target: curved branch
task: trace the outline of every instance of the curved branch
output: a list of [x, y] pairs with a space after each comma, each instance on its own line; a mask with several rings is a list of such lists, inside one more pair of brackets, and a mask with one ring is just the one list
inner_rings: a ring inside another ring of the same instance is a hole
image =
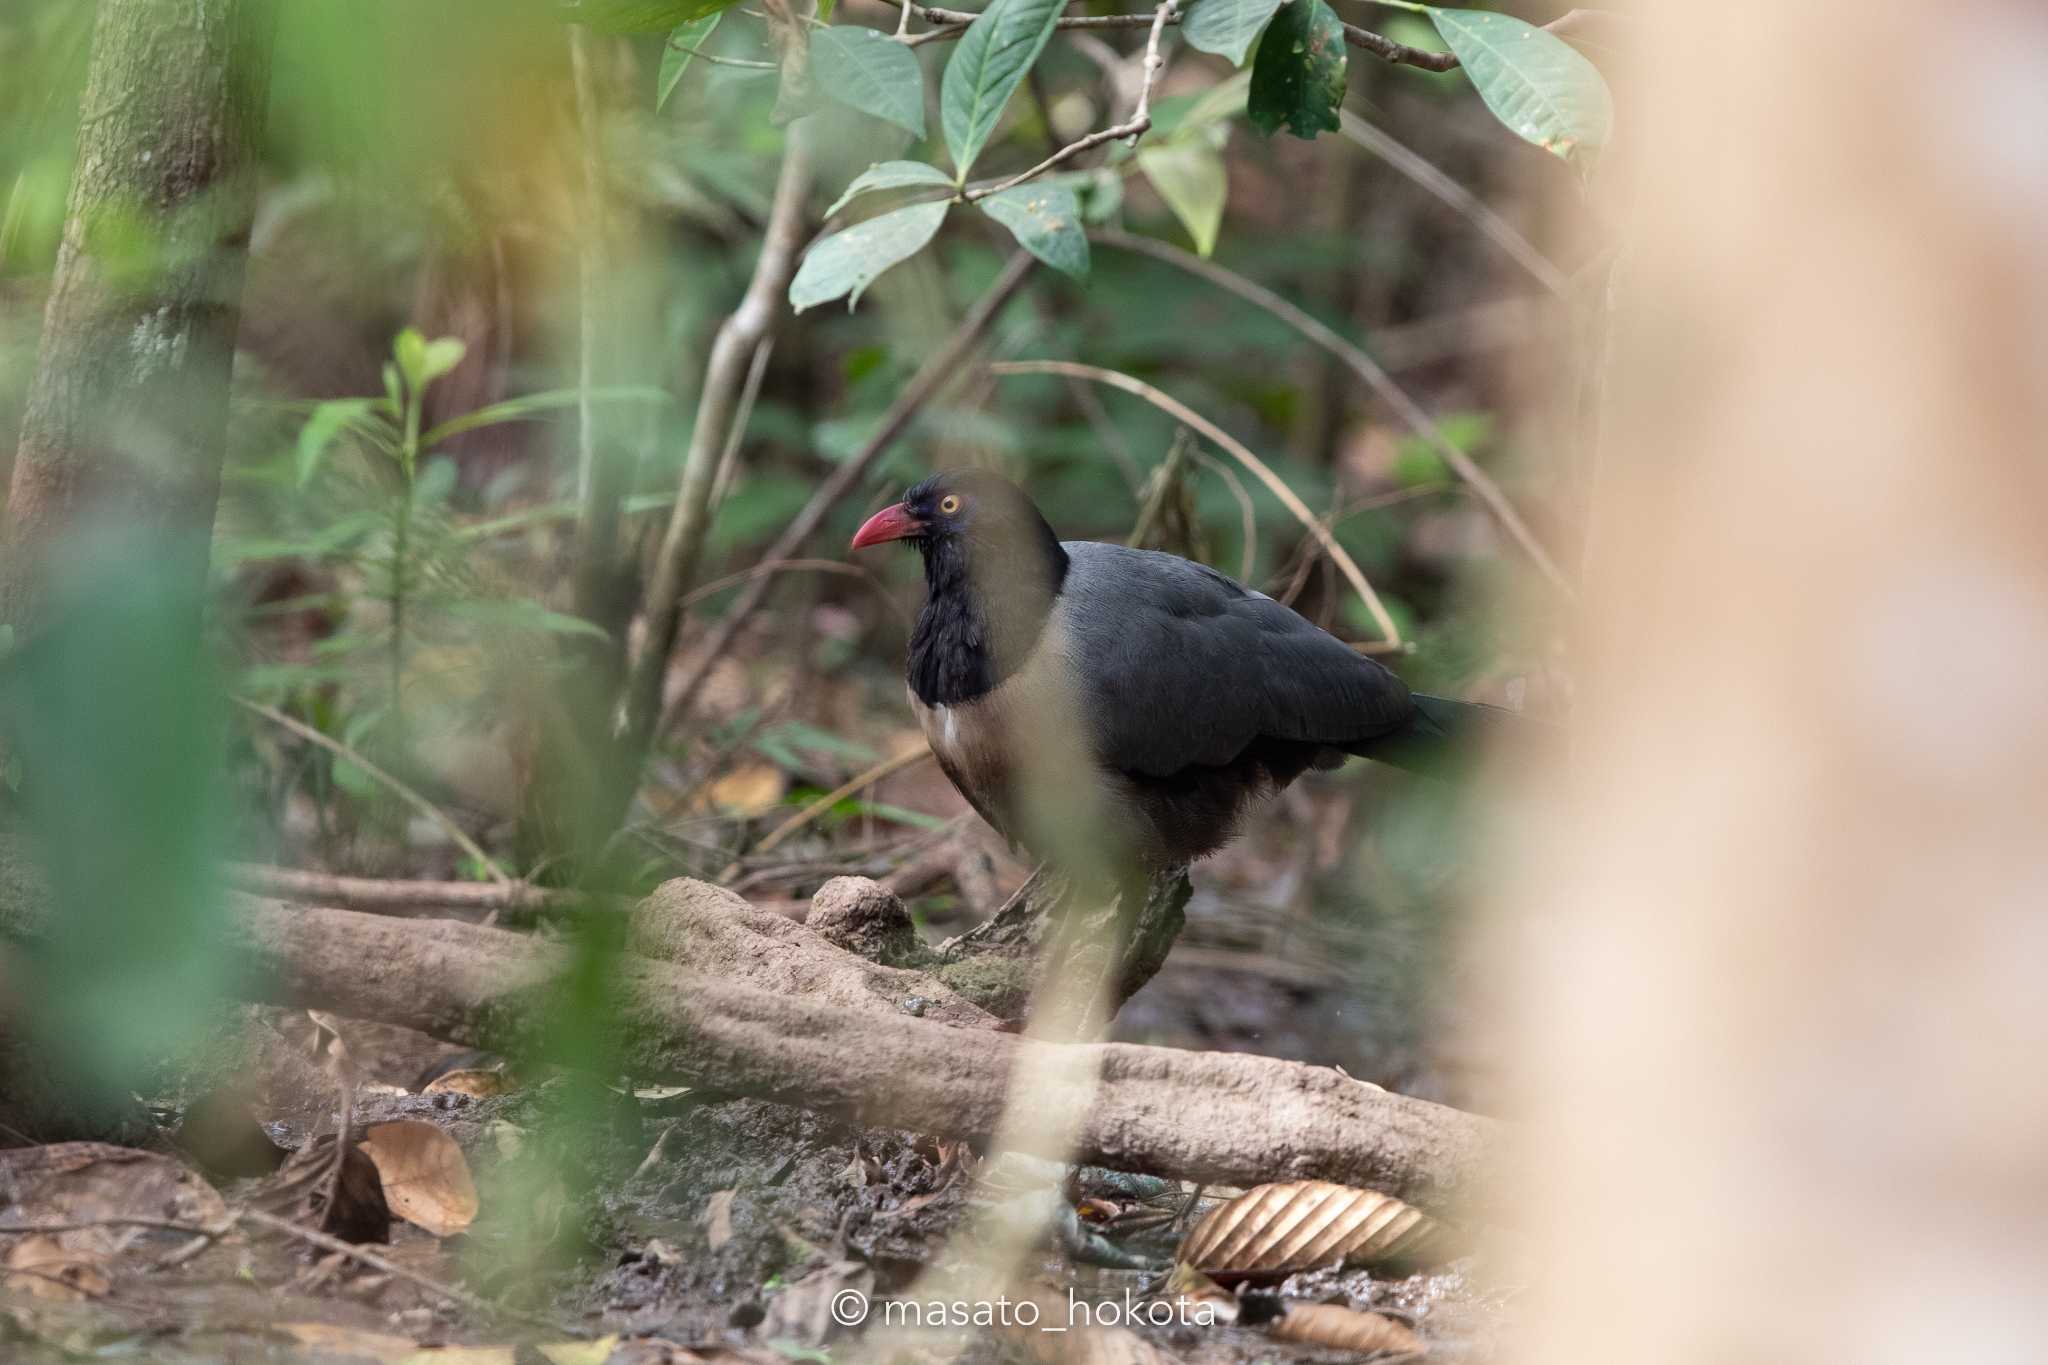
[[1460, 479], [1466, 483], [1550, 583], [1568, 598], [1576, 596], [1569, 580], [1494, 480], [1441, 431], [1429, 414], [1376, 363], [1359, 348], [1284, 298], [1227, 268], [1158, 240], [1112, 230], [1098, 230], [1089, 234], [1094, 241], [1148, 255], [1196, 275], [1264, 309], [1340, 359], [1430, 445]]
[[1117, 388], [1141, 398], [1180, 421], [1226, 451], [1252, 472], [1318, 541], [1358, 593], [1388, 643], [1398, 646], [1403, 643], [1400, 632], [1375, 590], [1327, 528], [1278, 475], [1246, 446], [1202, 415], [1149, 384], [1121, 372], [1065, 361], [1025, 361], [992, 363], [990, 371], [998, 375], [1049, 374], [1082, 378]]

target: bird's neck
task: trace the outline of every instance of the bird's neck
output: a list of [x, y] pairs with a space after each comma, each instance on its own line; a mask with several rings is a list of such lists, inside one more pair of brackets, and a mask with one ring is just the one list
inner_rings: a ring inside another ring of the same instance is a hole
[[927, 598], [912, 635], [909, 659], [909, 684], [916, 698], [926, 706], [955, 705], [989, 693], [1023, 665], [1043, 633], [1068, 571], [1068, 556], [1049, 527], [1041, 522], [1038, 530], [1019, 537], [1023, 544], [978, 545], [971, 564], [965, 542], [951, 537], [923, 542]]

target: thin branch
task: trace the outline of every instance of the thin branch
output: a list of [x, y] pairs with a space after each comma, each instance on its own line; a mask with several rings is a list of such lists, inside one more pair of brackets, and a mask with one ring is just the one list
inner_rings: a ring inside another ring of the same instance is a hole
[[686, 53], [693, 57], [711, 64], [747, 69], [766, 70], [779, 70], [778, 64], [773, 62], [717, 56], [705, 51], [672, 41], [666, 45], [670, 49]]
[[[897, 0], [881, 0], [905, 11], [898, 28], [899, 39], [909, 46], [958, 39], [978, 14]], [[1345, 43], [1390, 62], [1436, 72], [1453, 70], [1461, 64], [1454, 54], [1415, 48], [1353, 24], [1343, 23]], [[1148, 28], [1156, 21], [1153, 16], [1141, 14], [1101, 16], [1072, 16], [1059, 18], [1054, 27], [1063, 30], [1110, 30]], [[1623, 21], [1633, 17], [1616, 12], [1580, 8], [1543, 27], [1561, 37], [1577, 39], [1580, 31], [1595, 21]], [[903, 28], [911, 14], [935, 27], [925, 33], [904, 36]], [[1165, 22], [1178, 26], [1182, 15], [1176, 14]]]
[[[931, 757], [931, 749], [920, 746], [874, 765], [826, 794], [813, 800], [771, 832], [749, 852], [750, 856], [768, 853], [840, 802], [893, 774]], [[742, 863], [734, 860], [721, 870], [716, 880], [722, 883], [729, 881], [741, 871]]]
[[358, 1261], [383, 1273], [408, 1282], [437, 1296], [489, 1317], [521, 1321], [553, 1331], [564, 1330], [559, 1322], [492, 1302], [468, 1291], [443, 1283], [359, 1245], [257, 1209], [242, 1208], [233, 1217], [306, 1242], [325, 1251]]
[[1378, 127], [1345, 109], [1339, 111], [1342, 135], [1376, 155], [1412, 181], [1467, 218], [1551, 293], [1561, 298], [1569, 296], [1572, 281], [1509, 222], [1438, 167]]
[[671, 655], [681, 625], [682, 603], [708, 531], [709, 498], [724, 444], [736, 413], [749, 361], [775, 322], [804, 234], [804, 209], [813, 177], [805, 121], [799, 120], [788, 129], [781, 168], [760, 255], [741, 303], [719, 328], [706, 366], [691, 442], [645, 604], [647, 637], [628, 684], [625, 721], [627, 742], [636, 756], [652, 732]]
[[773, 337], [765, 337], [755, 349], [742, 389], [737, 410], [721, 454], [711, 493], [711, 506], [713, 516], [721, 508], [737, 469], [738, 457], [773, 352]]
[[1167, 24], [1178, 17], [1177, 0], [1161, 0], [1150, 22], [1150, 32], [1143, 56], [1143, 78], [1136, 107], [1131, 118], [1123, 123], [1098, 130], [1060, 149], [1030, 169], [987, 186], [967, 189], [960, 197], [969, 203], [1020, 185], [1096, 146], [1122, 138], [1136, 139], [1151, 128], [1150, 103], [1151, 95], [1165, 64], [1160, 51], [1162, 34]]
[[1248, 582], [1253, 571], [1258, 543], [1255, 507], [1248, 491], [1235, 470], [1226, 462], [1210, 454], [1197, 445], [1190, 448], [1190, 456], [1222, 480], [1239, 508], [1241, 523], [1241, 580]]
[[1548, 580], [1568, 598], [1575, 595], [1569, 580], [1493, 479], [1441, 431], [1425, 410], [1362, 350], [1287, 300], [1231, 270], [1161, 241], [1112, 230], [1091, 232], [1090, 237], [1109, 245], [1150, 255], [1205, 279], [1272, 314], [1344, 362], [1425, 441], [1473, 491]]
[[373, 763], [353, 748], [270, 706], [239, 697], [230, 697], [234, 704], [279, 726], [312, 743], [346, 759], [442, 828], [455, 844], [479, 864], [496, 883], [511, 885], [515, 880], [493, 859], [449, 816], [420, 793]]
[[[928, 401], [958, 373], [967, 356], [1031, 272], [1036, 260], [1022, 250], [1015, 252], [994, 283], [950, 335], [925, 361], [898, 395], [859, 452], [833, 470], [764, 556], [764, 562], [792, 560], [826, 517], [866, 474], [874, 462], [903, 432]], [[717, 659], [721, 657], [775, 580], [770, 574], [754, 580], [723, 616], [702, 647], [697, 667], [683, 684], [653, 733], [665, 735], [688, 710]]]
[[510, 912], [569, 910], [591, 903], [588, 897], [535, 886], [525, 882], [487, 883], [365, 878], [260, 864], [234, 862], [226, 866], [228, 881], [240, 890], [272, 898], [327, 905], [373, 913], [427, 912], [445, 909]]
[[998, 375], [1047, 374], [1070, 375], [1118, 388], [1143, 399], [1193, 429], [1230, 454], [1254, 474], [1321, 544], [1363, 601], [1386, 640], [1397, 647], [1403, 643], [1399, 630], [1376, 592], [1349, 555], [1316, 516], [1271, 468], [1238, 440], [1200, 414], [1146, 382], [1114, 370], [1063, 361], [997, 362], [988, 368]]

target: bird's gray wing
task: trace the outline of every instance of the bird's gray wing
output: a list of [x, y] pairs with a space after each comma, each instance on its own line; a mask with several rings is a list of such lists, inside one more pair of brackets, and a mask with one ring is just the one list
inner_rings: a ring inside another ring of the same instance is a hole
[[1201, 565], [1174, 556], [1094, 542], [1067, 542], [1071, 564], [1056, 607], [1084, 718], [1102, 761], [1123, 771], [1165, 778], [1190, 767], [1227, 765], [1260, 738], [1344, 746], [1387, 733], [1410, 720], [1414, 709], [1405, 685], [1385, 667], [1359, 654], [1287, 607]]

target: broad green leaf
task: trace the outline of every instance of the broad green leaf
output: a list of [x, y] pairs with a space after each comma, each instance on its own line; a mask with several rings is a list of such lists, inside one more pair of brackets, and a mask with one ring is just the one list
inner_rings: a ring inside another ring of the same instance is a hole
[[668, 31], [730, 8], [738, 0], [580, 0], [577, 4], [564, 6], [557, 11], [558, 17], [565, 22], [584, 24], [602, 31], [619, 33]]
[[959, 183], [964, 183], [967, 173], [993, 133], [1004, 107], [1049, 39], [1065, 6], [1064, 0], [994, 0], [966, 29], [947, 65], [942, 81], [941, 98], [942, 125]]
[[379, 399], [359, 398], [324, 401], [317, 405], [300, 430], [296, 447], [297, 482], [302, 486], [312, 479], [336, 437], [344, 430], [369, 428], [368, 434], [380, 435], [375, 426], [375, 412], [382, 405]]
[[882, 272], [914, 254], [931, 240], [944, 220], [950, 201], [941, 200], [902, 207], [820, 240], [806, 254], [789, 289], [790, 304], [797, 312], [851, 293], [849, 308], [857, 304], [860, 294]]
[[1284, 127], [1300, 138], [1311, 139], [1321, 130], [1337, 131], [1340, 126], [1339, 111], [1344, 97], [1347, 56], [1341, 20], [1323, 0], [1293, 0], [1276, 14], [1262, 39], [1253, 66], [1247, 109], [1250, 124], [1268, 136]]
[[1089, 267], [1089, 248], [1075, 192], [1066, 186], [1035, 184], [1020, 185], [979, 200], [979, 208], [1009, 229], [1022, 247], [1046, 264], [1077, 278], [1086, 278]]
[[917, 186], [953, 188], [953, 179], [939, 168], [923, 163], [899, 160], [873, 164], [858, 176], [827, 211], [826, 217], [833, 217], [858, 195], [872, 191]]
[[1192, 237], [1198, 254], [1209, 257], [1216, 241], [1227, 196], [1226, 166], [1219, 152], [1204, 141], [1191, 139], [1157, 146], [1141, 147], [1136, 158], [1140, 168]]
[[1429, 15], [1497, 119], [1522, 138], [1568, 160], [1577, 152], [1597, 149], [1608, 139], [1612, 121], [1612, 100], [1606, 83], [1593, 63], [1556, 36], [1508, 15], [1431, 7]]
[[657, 112], [661, 111], [696, 53], [706, 44], [722, 18], [722, 10], [714, 12], [689, 23], [679, 25], [670, 32], [665, 42], [659, 71], [657, 93]]
[[1225, 57], [1234, 65], [1241, 66], [1252, 43], [1280, 6], [1282, 0], [1196, 0], [1181, 24], [1182, 35], [1190, 45], [1202, 51]]
[[910, 48], [881, 33], [864, 27], [844, 26], [814, 30], [810, 44], [810, 73], [824, 93], [839, 102], [900, 127], [921, 138], [925, 135], [923, 71]]

